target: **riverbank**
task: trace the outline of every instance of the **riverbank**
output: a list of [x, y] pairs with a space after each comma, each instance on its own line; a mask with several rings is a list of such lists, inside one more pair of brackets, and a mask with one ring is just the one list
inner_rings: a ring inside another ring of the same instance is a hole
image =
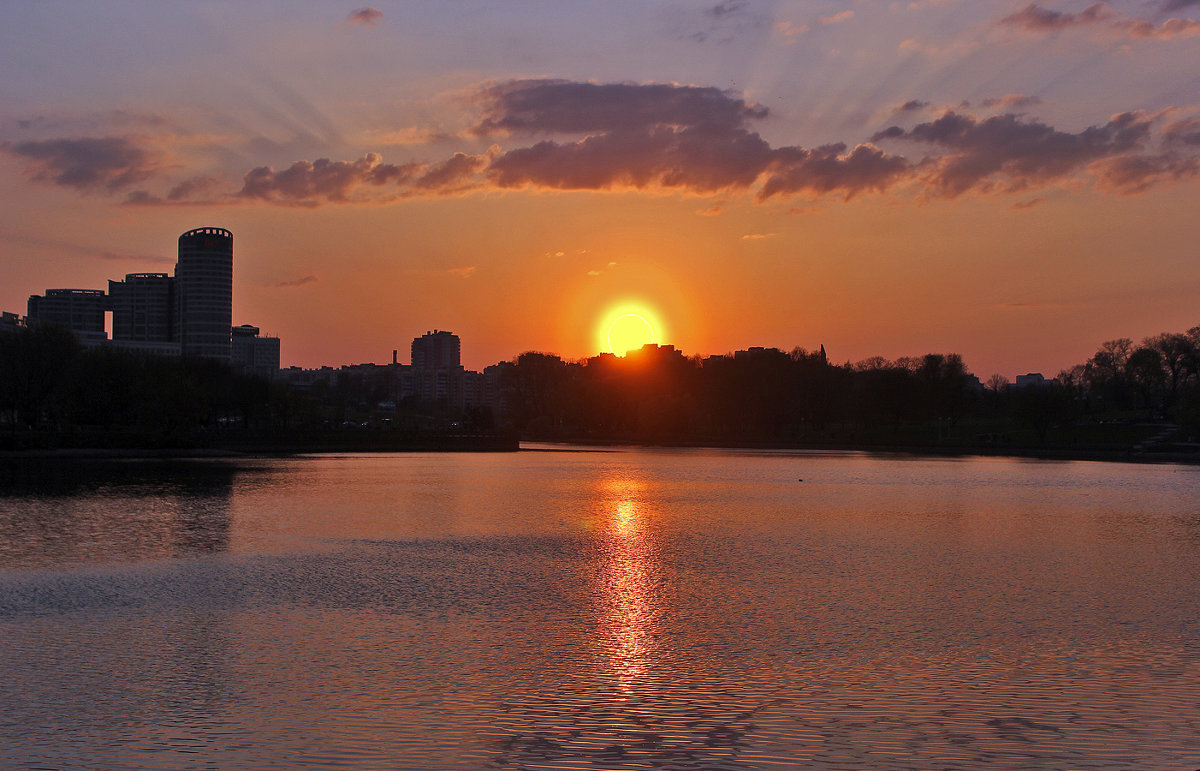
[[151, 436], [127, 433], [101, 432], [58, 434], [42, 432], [16, 433], [0, 436], [0, 458], [206, 458], [291, 455], [315, 453], [460, 452], [512, 452], [520, 449], [516, 435], [500, 433], [465, 433], [374, 431], [240, 432], [225, 431], [178, 436]]
[[522, 442], [522, 451], [540, 450], [549, 451], [570, 449], [579, 450], [618, 450], [624, 448], [767, 451], [784, 451], [822, 453], [863, 453], [894, 456], [953, 457], [1002, 457], [1047, 460], [1137, 463], [1171, 463], [1200, 465], [1200, 445], [1166, 445], [1161, 449], [1140, 449], [1132, 447], [955, 445], [823, 443], [744, 442], [740, 443], [643, 443], [610, 441], [579, 440], [575, 441], [554, 441]]
[[107, 443], [97, 440], [70, 442], [71, 437], [42, 435], [34, 442], [27, 434], [22, 442], [7, 441], [0, 450], [0, 459], [180, 459], [233, 458], [334, 453], [454, 453], [475, 452], [496, 453], [629, 448], [680, 449], [783, 450], [801, 453], [860, 453], [957, 458], [977, 456], [1039, 460], [1075, 460], [1121, 462], [1128, 464], [1177, 464], [1200, 465], [1200, 444], [1173, 443], [1147, 447], [1053, 446], [997, 446], [993, 444], [856, 443], [852, 442], [655, 442], [603, 441], [586, 438], [553, 441], [523, 440], [509, 434], [406, 434], [383, 431], [375, 432], [308, 432], [304, 434], [270, 435], [210, 436], [193, 443], [132, 443], [129, 436], [109, 437]]

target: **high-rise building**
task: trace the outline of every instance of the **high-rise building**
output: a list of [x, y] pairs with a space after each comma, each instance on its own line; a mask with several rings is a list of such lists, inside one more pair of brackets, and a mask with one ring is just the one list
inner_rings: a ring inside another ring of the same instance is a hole
[[123, 281], [108, 281], [109, 305], [113, 313], [112, 336], [114, 341], [128, 341], [166, 343], [175, 340], [175, 316], [174, 279], [166, 273], [136, 273], [127, 275]]
[[107, 308], [107, 298], [104, 290], [86, 289], [47, 289], [44, 295], [31, 295], [28, 300], [27, 317], [31, 324], [44, 323], [56, 324], [72, 331], [82, 341], [86, 342], [106, 339], [105, 322], [105, 312]]
[[458, 336], [446, 331], [435, 330], [413, 340], [411, 350], [411, 362], [414, 367], [420, 369], [434, 369], [452, 367], [458, 367], [460, 363], [460, 340]]
[[270, 379], [277, 378], [280, 367], [280, 340], [276, 337], [260, 337], [260, 328], [245, 324], [232, 328], [232, 365], [240, 371]]
[[446, 331], [435, 330], [413, 340], [411, 354], [415, 395], [424, 402], [443, 402], [452, 409], [462, 410], [463, 405], [464, 372], [460, 362], [460, 340], [458, 336]]
[[187, 231], [179, 237], [178, 251], [179, 255], [175, 271], [176, 329], [182, 355], [211, 358], [229, 362], [231, 357], [233, 249], [233, 235], [228, 229], [203, 227]]
[[21, 328], [20, 315], [10, 312], [0, 312], [0, 333], [11, 332], [15, 332]]

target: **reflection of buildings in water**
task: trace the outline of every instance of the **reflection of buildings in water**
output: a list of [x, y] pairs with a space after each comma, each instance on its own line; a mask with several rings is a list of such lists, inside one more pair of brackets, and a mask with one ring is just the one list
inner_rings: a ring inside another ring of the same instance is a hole
[[219, 552], [229, 549], [232, 524], [231, 501], [236, 466], [224, 463], [166, 463], [78, 462], [46, 462], [6, 468], [4, 476], [14, 482], [0, 497], [0, 562], [15, 566], [52, 566], [64, 563], [173, 557], [199, 552]]
[[176, 520], [176, 550], [178, 554], [197, 552], [221, 552], [228, 551], [232, 526], [231, 501], [232, 485], [231, 481], [221, 492], [210, 490], [203, 496], [181, 497], [175, 500]]
[[607, 666], [619, 691], [628, 695], [650, 675], [657, 653], [656, 631], [661, 604], [652, 533], [647, 524], [648, 510], [641, 496], [641, 483], [629, 480], [620, 480], [609, 483], [598, 531], [603, 540], [604, 566], [600, 574], [597, 595], [601, 610], [601, 638]]

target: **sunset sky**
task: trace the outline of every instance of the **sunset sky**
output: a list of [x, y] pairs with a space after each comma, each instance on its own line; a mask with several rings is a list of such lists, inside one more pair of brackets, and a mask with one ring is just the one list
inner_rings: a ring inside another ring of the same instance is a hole
[[754, 346], [826, 348], [833, 362], [957, 351], [976, 375], [1055, 372], [1088, 358], [1104, 340], [1183, 330], [1200, 324], [1200, 0], [993, 2], [942, 0], [830, 2], [453, 2], [350, 4], [282, 0], [250, 3], [4, 3], [0, 12], [0, 308], [24, 314], [28, 295], [59, 287], [100, 288], [129, 272], [171, 272], [179, 233], [196, 226], [224, 226], [235, 233], [234, 319], [282, 338], [283, 365], [320, 366], [407, 358], [410, 339], [436, 327], [460, 334], [464, 364], [475, 369], [535, 349], [574, 359], [598, 353], [598, 329], [629, 307], [652, 317], [656, 339], [694, 355]]

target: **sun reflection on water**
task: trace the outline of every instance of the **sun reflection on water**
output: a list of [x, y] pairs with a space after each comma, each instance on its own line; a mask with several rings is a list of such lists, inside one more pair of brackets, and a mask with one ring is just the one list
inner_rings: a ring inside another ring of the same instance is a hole
[[643, 484], [637, 480], [617, 479], [605, 484], [605, 502], [598, 529], [603, 542], [603, 560], [597, 588], [597, 598], [600, 609], [601, 642], [605, 670], [610, 673], [616, 687], [622, 694], [629, 695], [650, 676], [653, 663], [659, 652], [656, 632], [661, 606], [653, 537], [649, 526], [652, 512], [645, 501]]

